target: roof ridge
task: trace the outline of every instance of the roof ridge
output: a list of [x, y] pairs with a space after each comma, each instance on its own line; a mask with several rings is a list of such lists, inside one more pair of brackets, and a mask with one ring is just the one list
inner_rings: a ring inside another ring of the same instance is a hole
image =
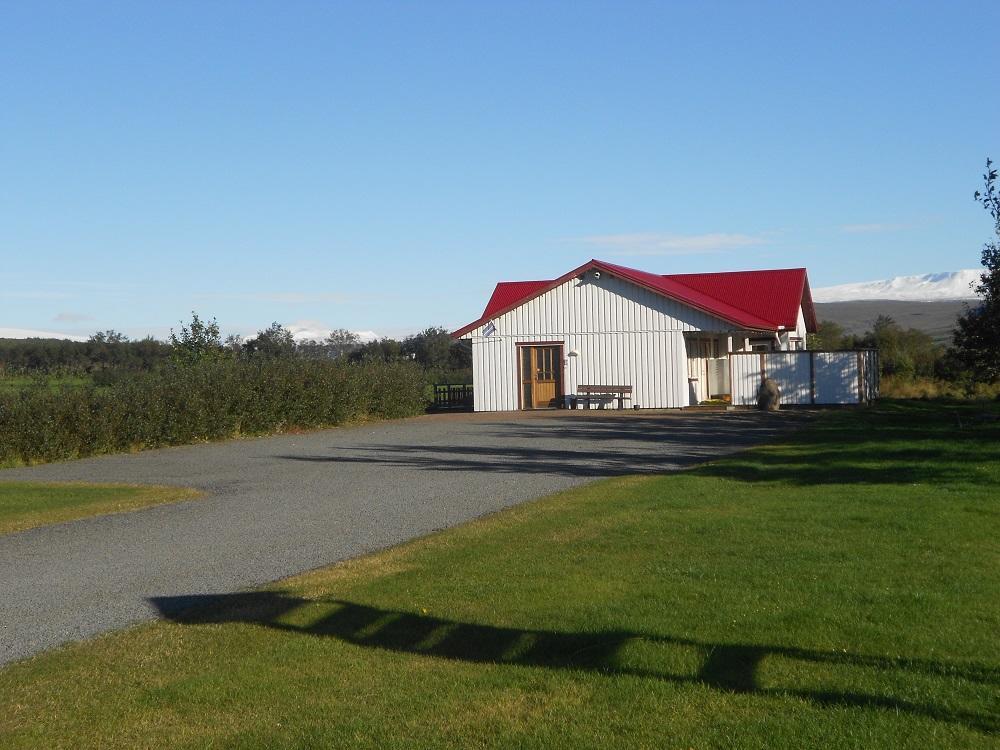
[[798, 271], [806, 271], [807, 267], [787, 267], [783, 268], [747, 269], [725, 271], [693, 272], [669, 274], [661, 274], [665, 277], [694, 276], [729, 275], [738, 274], [747, 274], [777, 272]]

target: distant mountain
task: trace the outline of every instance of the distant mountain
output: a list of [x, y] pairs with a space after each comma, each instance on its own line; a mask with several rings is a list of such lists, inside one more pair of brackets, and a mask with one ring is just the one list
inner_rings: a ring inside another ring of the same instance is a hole
[[950, 343], [958, 317], [964, 313], [972, 300], [938, 300], [922, 302], [899, 300], [857, 300], [853, 301], [815, 303], [817, 318], [821, 321], [830, 321], [840, 324], [848, 334], [862, 335], [871, 329], [877, 317], [881, 315], [890, 317], [903, 328], [914, 328], [926, 332], [936, 341], [943, 344]]
[[972, 299], [976, 298], [970, 286], [979, 281], [980, 270], [966, 270], [910, 276], [899, 276], [886, 280], [851, 283], [813, 289], [812, 295], [815, 302], [834, 302], [888, 300], [918, 302]]
[[[333, 330], [319, 321], [304, 320], [293, 323], [287, 326], [295, 341], [299, 342], [308, 341], [323, 341]], [[381, 338], [375, 331], [353, 331], [363, 344]]]
[[29, 338], [50, 339], [54, 339], [76, 341], [86, 341], [87, 337], [54, 332], [43, 331], [27, 329], [9, 328], [4, 328], [0, 327], [0, 339], [25, 339]]

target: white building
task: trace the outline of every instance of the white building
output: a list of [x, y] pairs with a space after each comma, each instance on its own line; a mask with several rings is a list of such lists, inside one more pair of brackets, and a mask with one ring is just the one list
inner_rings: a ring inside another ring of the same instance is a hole
[[481, 317], [451, 335], [472, 342], [474, 406], [478, 412], [560, 407], [588, 386], [630, 387], [632, 406], [644, 408], [680, 408], [713, 399], [732, 399], [733, 353], [805, 350], [806, 333], [816, 331], [815, 314], [805, 268], [705, 274], [659, 275], [593, 260], [552, 281], [499, 282]]

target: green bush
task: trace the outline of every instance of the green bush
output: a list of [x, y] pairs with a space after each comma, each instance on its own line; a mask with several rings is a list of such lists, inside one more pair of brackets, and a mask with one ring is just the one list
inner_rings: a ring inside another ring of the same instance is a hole
[[185, 364], [174, 364], [152, 372], [134, 373], [99, 386], [51, 387], [40, 382], [16, 389], [0, 389], [0, 463], [32, 463], [290, 430], [330, 426], [372, 418], [397, 418], [421, 413], [426, 407], [426, 375], [418, 365], [408, 362], [377, 362], [351, 363], [296, 359], [207, 359]]

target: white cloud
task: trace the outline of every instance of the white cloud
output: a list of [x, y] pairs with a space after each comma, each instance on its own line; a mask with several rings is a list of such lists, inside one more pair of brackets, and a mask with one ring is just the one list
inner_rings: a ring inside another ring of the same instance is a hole
[[636, 255], [641, 256], [709, 254], [737, 248], [762, 245], [768, 242], [765, 236], [736, 233], [709, 233], [694, 235], [684, 235], [664, 233], [627, 233], [619, 234], [587, 236], [578, 239], [584, 243], [607, 248], [616, 255]]
[[94, 320], [93, 316], [81, 313], [65, 312], [61, 312], [53, 317], [53, 321], [60, 322], [80, 322]]

